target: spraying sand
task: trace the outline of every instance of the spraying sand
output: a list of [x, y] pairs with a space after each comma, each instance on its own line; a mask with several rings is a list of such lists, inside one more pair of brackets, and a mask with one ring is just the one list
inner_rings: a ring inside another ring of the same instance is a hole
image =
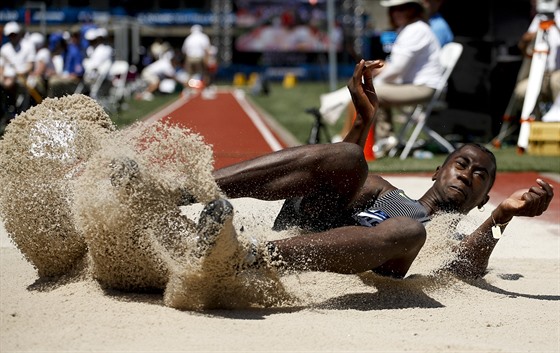
[[[280, 305], [293, 302], [292, 298], [284, 289], [279, 277], [271, 266], [240, 270], [252, 244], [262, 245], [267, 239], [289, 236], [291, 232], [275, 233], [265, 230], [239, 237], [233, 223], [234, 212], [230, 205], [203, 209], [201, 220], [196, 213], [188, 215], [179, 206], [196, 203], [203, 206], [221, 197], [220, 191], [211, 175], [213, 163], [211, 147], [205, 144], [200, 136], [180, 127], [162, 121], [148, 125], [140, 123], [118, 132], [100, 106], [87, 96], [75, 95], [57, 99], [51, 99], [21, 115], [8, 127], [2, 146], [2, 215], [8, 232], [20, 250], [37, 269], [40, 277], [62, 276], [70, 273], [91, 276], [106, 288], [128, 291], [164, 291], [164, 304], [181, 309], [234, 308]], [[415, 263], [415, 273], [430, 276], [454, 259], [450, 248], [458, 241], [452, 237], [459, 219], [457, 215], [442, 214], [434, 218], [427, 228], [429, 240]], [[211, 254], [200, 255], [200, 238], [213, 236]], [[416, 285], [413, 280], [406, 285]]]
[[[6, 229], [17, 246], [42, 277], [57, 277], [71, 275], [91, 276], [105, 288], [133, 291], [164, 290], [165, 305], [181, 309], [225, 308], [275, 305], [289, 298], [272, 268], [237, 270], [236, 262], [242, 262], [248, 251], [249, 240], [256, 241], [255, 237], [239, 239], [232, 223], [233, 211], [215, 210], [229, 215], [210, 213], [198, 222], [182, 214], [181, 205], [192, 203], [206, 204], [220, 197], [220, 192], [211, 175], [213, 164], [211, 148], [203, 142], [202, 138], [186, 129], [163, 122], [148, 125], [138, 124], [127, 130], [116, 131], [101, 107], [91, 99], [81, 94], [57, 99], [47, 99], [40, 105], [17, 117], [7, 130], [1, 147], [2, 185], [1, 213]], [[197, 256], [198, 239], [211, 232], [219, 239], [211, 256]]]

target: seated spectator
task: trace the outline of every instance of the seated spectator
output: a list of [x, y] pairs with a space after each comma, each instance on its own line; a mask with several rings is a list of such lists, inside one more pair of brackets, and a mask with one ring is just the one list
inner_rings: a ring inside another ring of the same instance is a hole
[[387, 7], [392, 21], [397, 28], [397, 37], [392, 49], [390, 60], [379, 70], [375, 73], [374, 82], [380, 106], [379, 115], [376, 126], [376, 143], [374, 150], [377, 157], [382, 157], [397, 144], [397, 140], [394, 136], [391, 112], [391, 108], [402, 106], [412, 105], [429, 100], [434, 93], [443, 71], [439, 61], [440, 45], [429, 25], [424, 22], [424, 13], [423, 0], [381, 0], [381, 5]]
[[182, 67], [180, 61], [173, 51], [168, 51], [161, 55], [160, 59], [147, 66], [142, 70], [141, 77], [142, 79], [147, 85], [146, 89], [136, 95], [135, 98], [148, 101], [153, 100], [154, 94], [158, 89], [163, 79], [173, 79], [179, 83], [184, 84], [180, 79], [176, 72]]
[[0, 83], [7, 106], [8, 114], [15, 116], [20, 109], [23, 110], [27, 108], [23, 102], [17, 100], [28, 95], [26, 83], [27, 77], [32, 70], [35, 57], [35, 48], [29, 41], [23, 40], [23, 32], [21, 26], [16, 22], [7, 22], [4, 27], [4, 35], [8, 38], [8, 42], [4, 43], [0, 48]]
[[52, 57], [51, 51], [46, 44], [45, 36], [40, 33], [36, 32], [30, 34], [28, 38], [35, 48], [36, 52], [33, 69], [29, 75], [27, 82], [28, 86], [35, 88], [42, 98], [47, 97], [47, 90], [49, 79], [56, 74], [56, 69]]
[[113, 48], [108, 44], [106, 42], [108, 35], [106, 28], [98, 28], [96, 29], [91, 29], [86, 33], [86, 37], [90, 42], [91, 46], [88, 50], [88, 56], [83, 60], [84, 72], [84, 81], [89, 90], [89, 95], [96, 99], [98, 93], [95, 89], [94, 85], [97, 80], [106, 76], [113, 60]]
[[48, 96], [51, 97], [60, 97], [69, 94], [73, 94], [76, 90], [81, 81], [84, 74], [83, 61], [83, 57], [80, 45], [80, 34], [78, 31], [74, 31], [69, 38], [68, 43], [65, 42], [61, 34], [54, 38], [51, 36], [52, 40], [50, 44], [53, 54], [59, 54], [63, 59], [62, 72], [50, 78]]
[[[388, 8], [389, 22], [395, 27], [397, 35], [392, 47], [390, 55], [382, 68], [374, 71], [374, 81], [376, 92], [380, 105], [377, 121], [375, 125], [375, 144], [373, 148], [376, 158], [382, 158], [399, 142], [393, 133], [392, 108], [412, 105], [429, 100], [432, 96], [443, 73], [443, 69], [439, 62], [440, 45], [434, 33], [430, 27], [424, 20], [424, 9], [423, 0], [383, 0], [380, 5]], [[353, 124], [355, 113], [354, 107], [351, 103], [348, 107], [348, 114], [340, 135], [333, 138], [333, 143], [342, 140]]]

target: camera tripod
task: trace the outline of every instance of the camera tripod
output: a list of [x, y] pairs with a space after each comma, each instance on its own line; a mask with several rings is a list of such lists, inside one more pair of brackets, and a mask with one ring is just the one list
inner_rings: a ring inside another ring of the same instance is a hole
[[[520, 127], [517, 144], [518, 153], [524, 153], [528, 145], [530, 130], [530, 123], [535, 120], [538, 99], [540, 95], [548, 58], [550, 47], [548, 40], [549, 31], [554, 28], [558, 29], [554, 20], [554, 11], [542, 15], [543, 17], [540, 22], [536, 35], [532, 58], [530, 65], [526, 91], [521, 112]], [[491, 144], [495, 147], [501, 147], [503, 139], [512, 134], [516, 129], [511, 117], [507, 115], [504, 117], [502, 126], [498, 135], [492, 140]], [[515, 97], [511, 97], [508, 107], [508, 111], [513, 103]]]
[[[314, 117], [314, 121], [307, 141], [308, 144], [317, 144], [322, 143], [323, 140], [326, 144], [331, 142], [331, 137], [329, 133], [328, 129], [323, 120], [320, 110], [317, 108], [308, 108], [305, 112], [312, 115]], [[320, 138], [323, 133], [324, 140]]]

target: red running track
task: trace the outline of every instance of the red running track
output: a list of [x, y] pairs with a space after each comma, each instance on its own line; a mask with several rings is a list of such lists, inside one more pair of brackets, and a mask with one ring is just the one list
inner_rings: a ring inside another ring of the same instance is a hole
[[[199, 95], [189, 98], [181, 98], [147, 120], [154, 121], [168, 116], [172, 122], [178, 123], [202, 135], [207, 143], [213, 145], [216, 169], [278, 150], [288, 146], [273, 130], [264, 119], [242, 95], [228, 91], [219, 91], [215, 99], [204, 99]], [[490, 194], [492, 203], [497, 203], [506, 198], [518, 189], [527, 189], [536, 184], [535, 179], [540, 178], [552, 184], [556, 194], [548, 210], [540, 219], [560, 224], [560, 186], [558, 178], [554, 179], [535, 172], [509, 172], [507, 173], [498, 173], [495, 184]], [[429, 173], [422, 173], [427, 177], [432, 177]]]
[[153, 121], [167, 117], [173, 122], [186, 127], [204, 137], [205, 142], [213, 146], [216, 169], [288, 147], [270, 127], [265, 120], [244, 97], [242, 93], [227, 91], [218, 91], [214, 99], [205, 99], [199, 94], [189, 98], [181, 98], [146, 120]]

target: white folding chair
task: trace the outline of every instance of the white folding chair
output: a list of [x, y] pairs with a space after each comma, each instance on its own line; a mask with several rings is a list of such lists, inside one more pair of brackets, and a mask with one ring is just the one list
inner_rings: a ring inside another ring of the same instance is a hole
[[[442, 47], [439, 59], [444, 71], [442, 76], [431, 99], [428, 101], [417, 105], [409, 116], [405, 125], [401, 130], [399, 134], [399, 141], [403, 141], [412, 126], [415, 127], [408, 139], [400, 156], [401, 161], [406, 159], [417, 140], [421, 130], [425, 133], [450, 153], [456, 149], [444, 138], [439, 134], [426, 126], [426, 121], [434, 109], [445, 105], [445, 93], [449, 78], [453, 70], [463, 51], [463, 46], [455, 42], [451, 42]], [[394, 156], [397, 150], [394, 148], [389, 155]]]
[[90, 86], [90, 90], [89, 94], [94, 100], [99, 98], [100, 91], [104, 82], [107, 78], [110, 69], [112, 65], [112, 61], [106, 61], [98, 68], [91, 70], [86, 69], [84, 75], [85, 76], [91, 75], [92, 79], [92, 82]]
[[109, 78], [112, 84], [110, 95], [110, 104], [114, 105], [118, 108], [120, 107], [120, 103], [127, 99], [129, 94], [127, 91], [127, 80], [130, 66], [128, 62], [124, 60], [115, 60], [112, 64], [109, 70]]

